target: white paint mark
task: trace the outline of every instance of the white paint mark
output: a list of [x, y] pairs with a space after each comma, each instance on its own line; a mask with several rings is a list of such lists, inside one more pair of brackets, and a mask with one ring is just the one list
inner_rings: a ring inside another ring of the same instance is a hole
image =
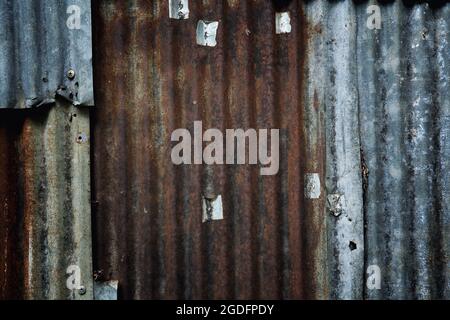
[[204, 197], [203, 198], [202, 202], [203, 220], [202, 222], [206, 222], [216, 220], [223, 220], [223, 210], [221, 194], [214, 199], [208, 199]]
[[292, 29], [291, 25], [291, 21], [290, 17], [289, 12], [279, 12], [281, 13], [276, 13], [276, 17], [275, 21], [276, 25], [276, 34], [283, 34], [290, 33]]
[[169, 17], [172, 19], [184, 20], [189, 18], [189, 5], [188, 0], [169, 0]]
[[306, 199], [317, 199], [320, 197], [321, 193], [321, 186], [320, 177], [318, 173], [307, 173], [305, 176], [305, 187], [304, 191]]
[[197, 44], [199, 45], [213, 47], [217, 45], [216, 38], [219, 22], [215, 21], [206, 21], [200, 20], [197, 25]]

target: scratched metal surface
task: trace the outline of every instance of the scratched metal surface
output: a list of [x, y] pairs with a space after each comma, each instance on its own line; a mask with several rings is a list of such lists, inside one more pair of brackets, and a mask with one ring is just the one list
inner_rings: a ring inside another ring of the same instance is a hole
[[[31, 108], [55, 102], [55, 96], [61, 96], [77, 105], [93, 105], [92, 66], [91, 27], [91, 5], [90, 0], [1, 0], [0, 5], [0, 108]], [[74, 5], [79, 6], [81, 17], [80, 29], [68, 29], [67, 22], [71, 15], [66, 12]], [[69, 79], [66, 75], [69, 70], [75, 70], [75, 79]]]

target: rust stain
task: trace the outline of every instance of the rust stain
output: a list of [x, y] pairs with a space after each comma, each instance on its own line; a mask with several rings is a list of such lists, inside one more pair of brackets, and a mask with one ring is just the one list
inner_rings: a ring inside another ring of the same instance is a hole
[[4, 110], [0, 112], [0, 222], [0, 299], [18, 299], [22, 298], [23, 289], [18, 284], [22, 283], [23, 275], [21, 271], [22, 269], [23, 256], [20, 244], [20, 228], [21, 216], [17, 214], [19, 207], [19, 196], [17, 187], [20, 179], [18, 167], [19, 154], [16, 148], [16, 140], [19, 135], [21, 125], [23, 121], [20, 116], [15, 116], [13, 112]]
[[[274, 21], [278, 4], [270, 1], [217, 1], [191, 2], [189, 20], [180, 21], [168, 19], [167, 2], [133, 1], [132, 11], [128, 1], [119, 2], [99, 1], [94, 2], [94, 40], [99, 46], [94, 55], [96, 98], [96, 107], [93, 118], [93, 196], [96, 203], [94, 253], [96, 270], [103, 270], [103, 279], [119, 279], [119, 297], [128, 299], [175, 298], [205, 299], [252, 298], [313, 298], [317, 295], [315, 274], [319, 237], [323, 227], [308, 216], [320, 215], [321, 205], [307, 203], [303, 196], [303, 176], [306, 169], [313, 167], [323, 176], [323, 153], [320, 145], [314, 154], [308, 154], [304, 132], [303, 75], [307, 37], [302, 1], [283, 1], [283, 8], [292, 12], [292, 33], [285, 37], [276, 37]], [[258, 166], [208, 166], [204, 165], [174, 166], [170, 159], [170, 135], [175, 128], [191, 129], [195, 120], [202, 120], [204, 128], [230, 128], [280, 128], [280, 172], [275, 176], [260, 177]], [[210, 48], [196, 46], [195, 23], [198, 19], [220, 21], [216, 47]], [[201, 204], [204, 194], [222, 195], [224, 219], [203, 224]]]

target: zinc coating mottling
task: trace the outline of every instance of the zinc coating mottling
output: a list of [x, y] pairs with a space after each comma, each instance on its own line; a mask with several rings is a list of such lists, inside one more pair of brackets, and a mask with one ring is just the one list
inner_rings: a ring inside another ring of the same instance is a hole
[[[31, 108], [55, 102], [56, 95], [63, 97], [76, 105], [93, 106], [91, 26], [91, 4], [89, 0], [1, 0], [0, 8], [0, 108]], [[74, 71], [74, 77], [70, 76], [70, 70]]]
[[[313, 90], [305, 92], [305, 81], [314, 82], [314, 73], [304, 71], [308, 55], [304, 44], [317, 32], [306, 23], [303, 3], [294, 1], [279, 8], [269, 1], [189, 1], [189, 20], [169, 19], [169, 1], [142, 1], [95, 1], [93, 8], [94, 21], [96, 110], [93, 114], [93, 174], [95, 238], [94, 243], [94, 269], [105, 280], [119, 280], [118, 298], [135, 299], [312, 298], [324, 298], [327, 291], [324, 271], [326, 247], [325, 218], [323, 183], [316, 199], [305, 199], [304, 177], [311, 173], [324, 182], [324, 154], [323, 105]], [[280, 128], [281, 171], [275, 176], [261, 176], [257, 165], [190, 165], [174, 166], [171, 161], [171, 133], [178, 128], [192, 129], [194, 121], [202, 120], [204, 128], [232, 129], [237, 128], [249, 129]], [[199, 20], [219, 22], [215, 47], [197, 46], [197, 25]], [[204, 199], [214, 199], [221, 196], [223, 219], [203, 222], [202, 204]], [[275, 14], [278, 9], [292, 11], [290, 34], [277, 35], [275, 31]]]

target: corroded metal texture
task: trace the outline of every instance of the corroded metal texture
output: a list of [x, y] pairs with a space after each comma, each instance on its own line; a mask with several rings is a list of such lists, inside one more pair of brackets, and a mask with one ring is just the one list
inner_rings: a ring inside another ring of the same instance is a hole
[[[35, 111], [0, 111], [0, 299], [93, 299], [90, 213], [89, 129], [88, 110], [76, 108], [64, 102], [59, 102], [53, 107], [42, 107]], [[78, 290], [69, 290], [66, 284], [70, 275], [65, 273], [70, 266], [76, 266], [80, 272], [81, 284], [87, 290], [83, 296]]]
[[[189, 1], [189, 20], [169, 19], [169, 1], [117, 1], [99, 0], [93, 4], [94, 42], [97, 47], [94, 54], [96, 106], [92, 122], [95, 131], [93, 145], [95, 257], [95, 272], [105, 280], [119, 280], [119, 299], [178, 298], [321, 298], [326, 296], [326, 234], [325, 230], [323, 96], [317, 95], [322, 80], [314, 79], [316, 57], [308, 63], [308, 55], [320, 54], [320, 47], [314, 45], [314, 37], [321, 31], [308, 23], [304, 13], [305, 7], [301, 1], [287, 1], [280, 7], [273, 1]], [[223, 131], [228, 128], [280, 128], [280, 170], [277, 176], [261, 176], [257, 165], [173, 165], [171, 161], [171, 132], [177, 128], [192, 129], [195, 120], [202, 120], [204, 128], [217, 128]], [[219, 22], [215, 47], [198, 46], [195, 39], [198, 20]], [[223, 219], [203, 222], [202, 197], [213, 198], [219, 194], [222, 200]], [[290, 11], [292, 28], [290, 33], [275, 34], [275, 11]], [[304, 177], [309, 174], [315, 178], [313, 199], [304, 190]], [[313, 16], [314, 4], [307, 11]]]
[[0, 108], [30, 108], [54, 102], [56, 95], [62, 96], [76, 105], [93, 105], [91, 31], [91, 7], [90, 0], [1, 0], [0, 5]]
[[[189, 1], [189, 7], [175, 6], [173, 1], [125, 0], [93, 0], [95, 92], [98, 106], [89, 120], [88, 110], [72, 104], [92, 105], [92, 97], [89, 1], [5, 1], [0, 2], [0, 17], [5, 28], [0, 29], [0, 108], [22, 108], [57, 102], [34, 110], [0, 110], [0, 298], [93, 298], [92, 278], [97, 279], [97, 299], [118, 299], [216, 298], [450, 299], [450, 140], [450, 3], [430, 4], [410, 1], [326, 1], [213, 0]], [[276, 176], [261, 176], [259, 165], [173, 165], [171, 159], [171, 133], [179, 127], [193, 131], [194, 121], [202, 121], [203, 129], [280, 129], [280, 169]], [[86, 293], [67, 289], [67, 267], [79, 266]], [[67, 29], [67, 6], [74, 4], [81, 8], [81, 29]], [[90, 182], [94, 191], [92, 196], [94, 251], [91, 257]], [[92, 166], [89, 157], [89, 121], [94, 127]], [[378, 29], [370, 18], [379, 8], [381, 23]]]
[[432, 8], [427, 3], [405, 8], [400, 2], [383, 7], [384, 25], [379, 32], [359, 32], [357, 39], [357, 60], [373, 63], [358, 63], [359, 115], [362, 153], [367, 170], [367, 185], [364, 189], [365, 204], [364, 219], [366, 224], [365, 265], [379, 265], [382, 275], [381, 290], [366, 290], [365, 298], [411, 299], [450, 299], [450, 109], [450, 2], [439, 8]]

